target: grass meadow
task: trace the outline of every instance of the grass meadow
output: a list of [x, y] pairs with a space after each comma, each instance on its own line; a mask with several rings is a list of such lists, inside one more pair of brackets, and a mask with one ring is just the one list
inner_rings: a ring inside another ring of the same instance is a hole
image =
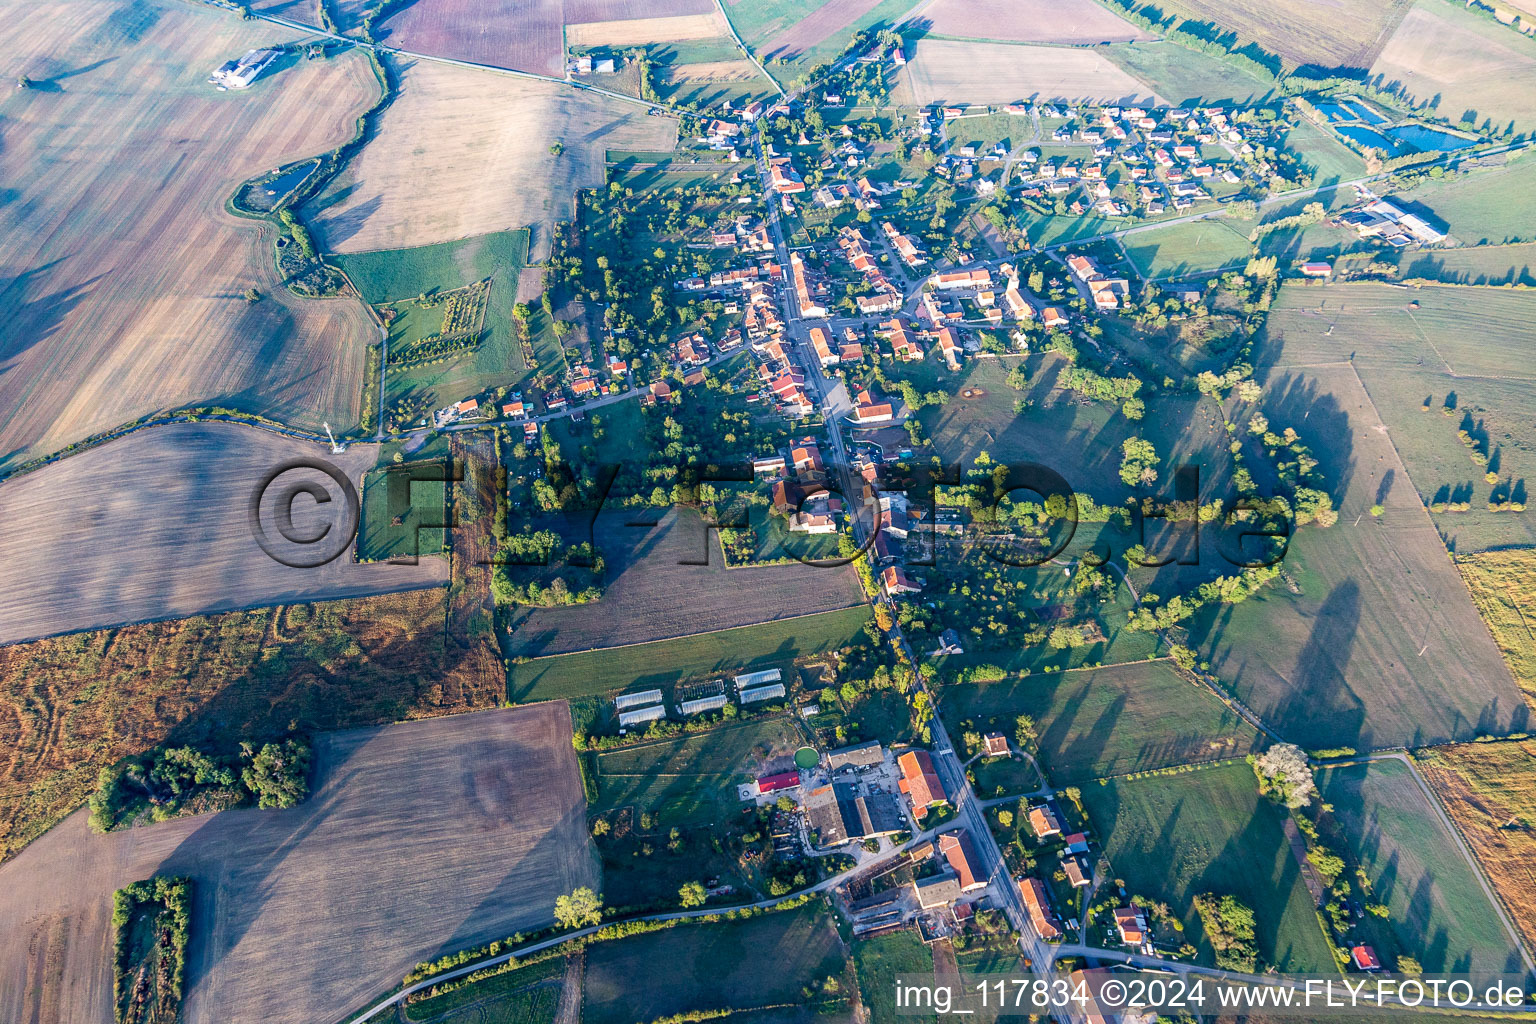
[[934, 973], [933, 951], [921, 941], [915, 930], [904, 930], [874, 938], [856, 941], [853, 946], [853, 956], [864, 1004], [870, 1010], [870, 1019], [877, 1021], [908, 1020], [925, 1020], [921, 1016], [898, 1015], [895, 1003], [895, 983], [898, 978], [919, 980]]
[[1201, 104], [1225, 101], [1246, 104], [1269, 93], [1271, 85], [1228, 62], [1196, 52], [1172, 42], [1117, 43], [1101, 48], [1101, 52], [1125, 71], [1144, 82], [1161, 97], [1174, 104]]
[[1376, 899], [1390, 907], [1390, 921], [1399, 944], [1418, 960], [1426, 972], [1485, 973], [1520, 972], [1521, 966], [1517, 951], [1451, 833], [1441, 827], [1438, 816], [1408, 767], [1396, 759], [1324, 769], [1317, 774], [1321, 799], [1333, 807], [1332, 816], [1347, 838], [1349, 856], [1363, 867], [1375, 891]]
[[997, 730], [1012, 736], [1016, 716], [1029, 713], [1035, 720], [1040, 739], [1037, 757], [1056, 785], [1079, 784], [1099, 777], [1160, 768], [1221, 757], [1240, 757], [1257, 748], [1258, 734], [1210, 693], [1181, 677], [1167, 660], [1099, 669], [1037, 675], [993, 683], [956, 685], [945, 688], [939, 707], [952, 731], [968, 720], [977, 731]]
[[1399, 275], [1406, 279], [1424, 279], [1452, 284], [1536, 286], [1536, 243], [1523, 242], [1519, 243], [1482, 245], [1441, 250], [1420, 251], [1403, 257], [1399, 264]]
[[404, 1017], [408, 1022], [430, 1022], [434, 1024], [552, 1024], [560, 991], [560, 985], [547, 983], [560, 978], [565, 968], [564, 957], [552, 957], [495, 976], [467, 987], [405, 1004]]
[[1237, 761], [1180, 774], [1111, 781], [1082, 788], [1082, 799], [1111, 864], [1113, 876], [1122, 879], [1128, 892], [1165, 902], [1183, 914], [1184, 935], [1200, 949], [1201, 963], [1214, 962], [1192, 901], [1200, 893], [1232, 894], [1255, 911], [1257, 941], [1263, 963], [1285, 972], [1332, 972], [1334, 962], [1315, 911], [1284, 834], [1285, 809], [1259, 796], [1253, 771], [1246, 763]]
[[735, 790], [738, 783], [749, 781], [756, 768], [777, 757], [788, 755], [804, 743], [804, 737], [789, 718], [779, 717], [726, 725], [706, 733], [594, 754], [598, 798], [590, 810], [599, 814], [633, 806], [637, 813], [655, 812], [666, 825], [693, 825], [719, 823], [736, 811], [740, 804]]
[[836, 930], [830, 917], [818, 904], [739, 920], [687, 925], [588, 946], [582, 1014], [583, 1024], [630, 1024], [704, 1010], [747, 1010], [801, 1002], [801, 988], [843, 974], [845, 962]]
[[[1362, 421], [1377, 413], [1422, 503], [1468, 501], [1469, 510], [1431, 512], [1437, 527], [1457, 552], [1536, 544], [1536, 521], [1528, 514], [1489, 511], [1490, 496], [1521, 501], [1536, 476], [1536, 373], [1530, 361], [1528, 324], [1536, 317], [1536, 291], [1432, 285], [1410, 291], [1379, 284], [1361, 283], [1315, 288], [1284, 288], [1275, 304], [1256, 361], [1281, 365], [1348, 361], [1359, 376], [1373, 408], [1361, 409]], [[1386, 478], [1390, 464], [1360, 466], [1357, 458], [1355, 468], [1378, 480]], [[1471, 449], [1457, 437], [1465, 428], [1477, 446]], [[1486, 457], [1486, 465], [1473, 461], [1474, 449]], [[1484, 478], [1489, 471], [1499, 474], [1497, 485]]]
[[851, 644], [870, 616], [869, 608], [862, 606], [789, 619], [705, 633], [673, 639], [514, 662], [509, 673], [509, 698], [521, 702], [603, 694], [635, 684], [637, 688], [669, 685], [690, 678], [712, 674], [780, 667], [787, 672], [797, 657], [835, 650]]
[[1285, 134], [1283, 144], [1285, 149], [1295, 154], [1312, 176], [1314, 185], [1356, 178], [1365, 174], [1365, 161], [1326, 130], [1304, 120]]
[[424, 366], [390, 366], [385, 373], [385, 405], [425, 399], [434, 409], [491, 387], [512, 383], [528, 372], [512, 327], [511, 311], [516, 301], [518, 275], [527, 258], [529, 231], [520, 229], [414, 248], [334, 256], [367, 301], [378, 306], [388, 305], [398, 313], [389, 330], [392, 352], [442, 330], [442, 306], [416, 303], [417, 296], [446, 292], [489, 278], [491, 282], [481, 342], [475, 350]]
[[1497, 166], [1430, 180], [1395, 197], [1429, 210], [1448, 227], [1452, 235], [1464, 245], [1494, 244], [1536, 240], [1536, 210], [1530, 198], [1536, 186], [1536, 158], [1524, 155]]
[[1239, 231], [1221, 218], [1208, 219], [1177, 224], [1125, 236], [1123, 242], [1127, 256], [1144, 277], [1158, 280], [1212, 272], [1245, 264], [1252, 249], [1245, 231]]

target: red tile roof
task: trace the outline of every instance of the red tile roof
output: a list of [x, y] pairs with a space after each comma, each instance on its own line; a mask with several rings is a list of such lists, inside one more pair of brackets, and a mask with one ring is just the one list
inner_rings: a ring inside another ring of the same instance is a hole
[[930, 805], [947, 801], [947, 796], [927, 750], [914, 750], [902, 754], [898, 760], [902, 775], [898, 785], [901, 792], [908, 794], [912, 801], [915, 817], [920, 818], [925, 816]]

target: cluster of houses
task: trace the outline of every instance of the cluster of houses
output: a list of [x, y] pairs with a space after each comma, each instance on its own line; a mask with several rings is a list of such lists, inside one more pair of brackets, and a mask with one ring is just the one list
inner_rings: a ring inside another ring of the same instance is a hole
[[[1147, 215], [1156, 215], [1171, 207], [1179, 211], [1211, 196], [1205, 184], [1216, 178], [1235, 186], [1247, 175], [1265, 183], [1274, 169], [1261, 153], [1266, 141], [1221, 108], [1158, 108], [1110, 106], [1077, 109], [1046, 104], [1015, 103], [1002, 107], [1004, 114], [1066, 120], [1051, 135], [1052, 143], [1082, 145], [1090, 154], [1080, 159], [1062, 156], [1045, 159], [1037, 148], [1014, 154], [1003, 141], [984, 151], [974, 144], [963, 144], [945, 155], [935, 171], [956, 182], [971, 180], [982, 195], [995, 190], [999, 182], [980, 172], [982, 161], [1012, 162], [1021, 169], [1025, 198], [1061, 197], [1080, 189], [1086, 194], [1072, 198], [1072, 212], [1124, 217], [1131, 211], [1113, 181], [1111, 165], [1118, 162], [1126, 166], [1126, 183]], [[922, 112], [918, 131], [929, 136], [939, 131], [939, 123], [992, 112], [990, 108], [944, 107]], [[1212, 159], [1211, 149], [1225, 150], [1225, 159]]]
[[1121, 300], [1129, 296], [1129, 282], [1123, 278], [1106, 278], [1091, 258], [1082, 254], [1068, 257], [1068, 268], [1074, 282], [1092, 301], [1095, 308], [1101, 312], [1114, 311], [1120, 307]]

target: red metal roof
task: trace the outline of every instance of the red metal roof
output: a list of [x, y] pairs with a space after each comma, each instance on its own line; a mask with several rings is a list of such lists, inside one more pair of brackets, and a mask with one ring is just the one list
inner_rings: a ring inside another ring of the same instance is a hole
[[794, 771], [765, 776], [758, 779], [759, 792], [764, 793], [775, 792], [780, 790], [793, 788], [799, 785], [800, 779], [798, 771]]

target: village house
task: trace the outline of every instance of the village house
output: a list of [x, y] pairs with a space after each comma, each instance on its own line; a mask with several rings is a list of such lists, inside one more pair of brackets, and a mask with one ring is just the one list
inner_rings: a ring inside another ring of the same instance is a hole
[[948, 804], [948, 797], [928, 752], [920, 749], [905, 752], [898, 759], [898, 766], [901, 772], [898, 788], [900, 792], [908, 796], [912, 806], [913, 817], [920, 822], [934, 805]]
[[1061, 937], [1062, 931], [1051, 907], [1048, 893], [1043, 883], [1037, 878], [1030, 876], [1019, 880], [1020, 894], [1035, 930], [1045, 941], [1052, 941]]

